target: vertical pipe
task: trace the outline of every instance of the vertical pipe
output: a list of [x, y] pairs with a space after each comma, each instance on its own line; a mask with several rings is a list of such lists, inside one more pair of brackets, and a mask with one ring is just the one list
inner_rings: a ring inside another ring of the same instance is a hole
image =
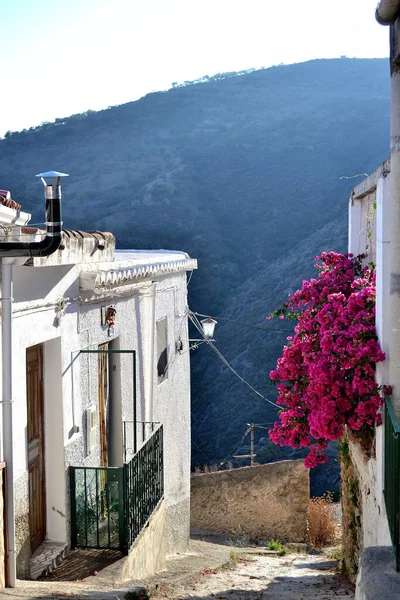
[[123, 443], [124, 459], [124, 463], [126, 463], [127, 453], [126, 446], [127, 442], [126, 435], [126, 422], [124, 419], [123, 424]]
[[6, 522], [8, 587], [15, 587], [16, 577], [15, 523], [14, 479], [13, 446], [13, 415], [12, 392], [12, 314], [13, 292], [13, 259], [3, 257], [1, 266], [2, 274], [2, 330], [1, 334], [2, 340], [2, 404], [4, 460], [6, 464]]
[[150, 313], [151, 321], [149, 326], [150, 340], [150, 363], [149, 367], [150, 375], [149, 387], [150, 409], [150, 416], [149, 421], [153, 422], [155, 420], [154, 415], [154, 392], [155, 366], [155, 354], [156, 350], [155, 348], [156, 326], [156, 300], [155, 302], [156, 294], [156, 283], [153, 283], [152, 285], [150, 297]]
[[[154, 420], [154, 400], [153, 396], [154, 392], [155, 364], [155, 332], [156, 328], [155, 317], [155, 305], [156, 283], [151, 282], [147, 287], [140, 291], [139, 312], [139, 320], [141, 335], [141, 346], [139, 359], [141, 363], [143, 389], [142, 408], [142, 415], [141, 420], [144, 422], [150, 422]], [[146, 441], [144, 436], [142, 442]], [[146, 433], [145, 428], [142, 432]]]

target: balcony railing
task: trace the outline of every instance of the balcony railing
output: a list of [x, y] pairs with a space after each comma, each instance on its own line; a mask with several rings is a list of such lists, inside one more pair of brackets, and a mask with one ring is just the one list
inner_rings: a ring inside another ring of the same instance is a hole
[[139, 449], [160, 424], [159, 422], [147, 421], [143, 421], [123, 420], [123, 441], [124, 463], [127, 463], [136, 453]]
[[118, 548], [126, 554], [144, 527], [164, 495], [163, 468], [163, 427], [154, 425], [153, 432], [130, 460], [121, 467], [70, 467], [71, 513], [71, 547], [92, 548]]
[[400, 425], [392, 404], [390, 397], [386, 395], [385, 400], [385, 437], [384, 482], [384, 493], [385, 503], [389, 527], [396, 565], [396, 570], [400, 572]]
[[129, 462], [124, 465], [124, 489], [126, 546], [128, 551], [154, 511], [164, 494], [163, 465], [163, 427], [159, 426]]

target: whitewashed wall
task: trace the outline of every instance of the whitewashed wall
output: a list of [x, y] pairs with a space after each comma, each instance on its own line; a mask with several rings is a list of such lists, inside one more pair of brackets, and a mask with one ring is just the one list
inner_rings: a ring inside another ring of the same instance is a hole
[[[390, 165], [386, 161], [380, 168], [353, 190], [349, 205], [349, 251], [355, 255], [367, 253], [366, 263], [372, 261], [376, 263], [377, 279], [376, 320], [377, 331], [381, 347], [386, 354], [386, 361], [378, 364], [376, 377], [379, 384], [388, 384], [389, 360], [389, 283], [390, 275], [389, 266], [390, 236]], [[362, 502], [362, 522], [364, 547], [384, 545], [390, 545], [390, 537], [383, 494], [384, 425], [376, 429], [376, 458], [367, 460], [356, 445], [350, 443], [350, 450], [352, 461], [358, 473]], [[369, 230], [372, 237], [366, 236]]]
[[[86, 453], [84, 411], [92, 405], [98, 406], [97, 380], [98, 376], [97, 355], [79, 354], [79, 349], [97, 349], [99, 344], [114, 341], [117, 348], [137, 351], [137, 419], [162, 421], [164, 428], [165, 501], [166, 513], [166, 548], [169, 553], [187, 550], [189, 538], [190, 449], [190, 381], [188, 343], [183, 354], [175, 354], [175, 343], [180, 335], [183, 340], [188, 340], [186, 311], [187, 303], [186, 273], [158, 278], [136, 285], [130, 293], [108, 298], [100, 298], [85, 304], [79, 302], [79, 266], [61, 267], [14, 267], [14, 273], [13, 370], [15, 478], [16, 504], [17, 565], [19, 576], [29, 576], [30, 549], [26, 427], [27, 423], [26, 380], [26, 347], [44, 343], [44, 391], [46, 447], [47, 529], [49, 539], [60, 542], [69, 541], [70, 531], [68, 469], [70, 465], [95, 466], [99, 464], [99, 449], [98, 445], [90, 455]], [[165, 316], [168, 320], [168, 377], [162, 384], [157, 384], [156, 361], [156, 344], [152, 342], [155, 321]], [[131, 355], [120, 355], [122, 413], [123, 419], [133, 419], [133, 372]], [[116, 323], [112, 337], [108, 336], [107, 328], [101, 326], [101, 306], [112, 304], [117, 308]], [[67, 305], [59, 327], [56, 323], [55, 300], [63, 296], [72, 299]], [[74, 422], [80, 431], [69, 437]]]

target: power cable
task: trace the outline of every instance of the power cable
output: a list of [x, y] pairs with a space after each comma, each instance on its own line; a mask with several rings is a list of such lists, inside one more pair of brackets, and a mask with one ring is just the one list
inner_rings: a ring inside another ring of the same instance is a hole
[[233, 373], [247, 386], [255, 393], [264, 400], [279, 409], [281, 409], [281, 407], [275, 403], [264, 396], [259, 392], [249, 383], [241, 376], [239, 374], [229, 363], [225, 358], [219, 351], [211, 341], [207, 341], [209, 345], [219, 357], [222, 361], [231, 371]]
[[204, 457], [206, 459], [207, 463], [211, 465], [212, 463], [205, 453], [197, 444], [192, 437], [192, 442], [201, 453]]
[[[281, 332], [290, 333], [294, 333], [293, 332], [292, 330], [284, 329], [280, 329], [266, 327], [262, 327], [249, 325], [243, 322], [223, 317], [219, 316], [220, 317], [210, 317], [216, 320], [221, 320], [229, 322], [249, 328], [255, 330]], [[209, 315], [204, 315], [196, 312], [192, 314], [202, 317], [209, 317]]]
[[236, 451], [242, 444], [245, 438], [250, 431], [250, 428], [248, 428], [245, 433], [240, 440], [238, 444], [236, 444], [233, 448], [227, 455], [225, 459], [219, 463], [221, 465], [220, 466], [227, 462], [227, 460], [229, 457], [233, 457], [233, 455]]
[[195, 314], [189, 311], [189, 317], [205, 341], [214, 351], [226, 366], [246, 385], [255, 393], [264, 400], [274, 406], [280, 409], [281, 407], [275, 403], [264, 396], [259, 392], [249, 383], [234, 369], [220, 352], [215, 346], [211, 340], [206, 338], [204, 334], [203, 330]]

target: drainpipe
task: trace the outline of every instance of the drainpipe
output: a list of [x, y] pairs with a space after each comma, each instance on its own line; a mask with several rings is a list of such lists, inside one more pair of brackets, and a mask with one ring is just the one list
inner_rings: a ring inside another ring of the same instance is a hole
[[[58, 181], [64, 174], [51, 171], [40, 175], [45, 187], [46, 217], [46, 237], [39, 242], [8, 242], [0, 243], [0, 249], [2, 280], [2, 305], [1, 328], [2, 358], [2, 400], [4, 459], [6, 463], [6, 522], [8, 587], [15, 587], [16, 579], [15, 517], [13, 445], [13, 411], [12, 388], [12, 314], [13, 292], [13, 266], [14, 258], [21, 257], [47, 256], [53, 253], [60, 245], [62, 232], [61, 211], [61, 189]], [[52, 183], [47, 185], [44, 177], [52, 177]]]
[[382, 25], [388, 25], [393, 24], [396, 20], [399, 12], [400, 6], [400, 0], [381, 0], [377, 6], [375, 15], [378, 22]]
[[150, 376], [149, 387], [150, 409], [150, 421], [154, 422], [155, 419], [154, 414], [154, 382], [156, 369], [155, 360], [155, 354], [156, 350], [155, 348], [156, 326], [156, 312], [155, 308], [156, 286], [157, 284], [153, 282], [152, 285], [150, 297], [150, 323], [149, 327], [150, 339]]

